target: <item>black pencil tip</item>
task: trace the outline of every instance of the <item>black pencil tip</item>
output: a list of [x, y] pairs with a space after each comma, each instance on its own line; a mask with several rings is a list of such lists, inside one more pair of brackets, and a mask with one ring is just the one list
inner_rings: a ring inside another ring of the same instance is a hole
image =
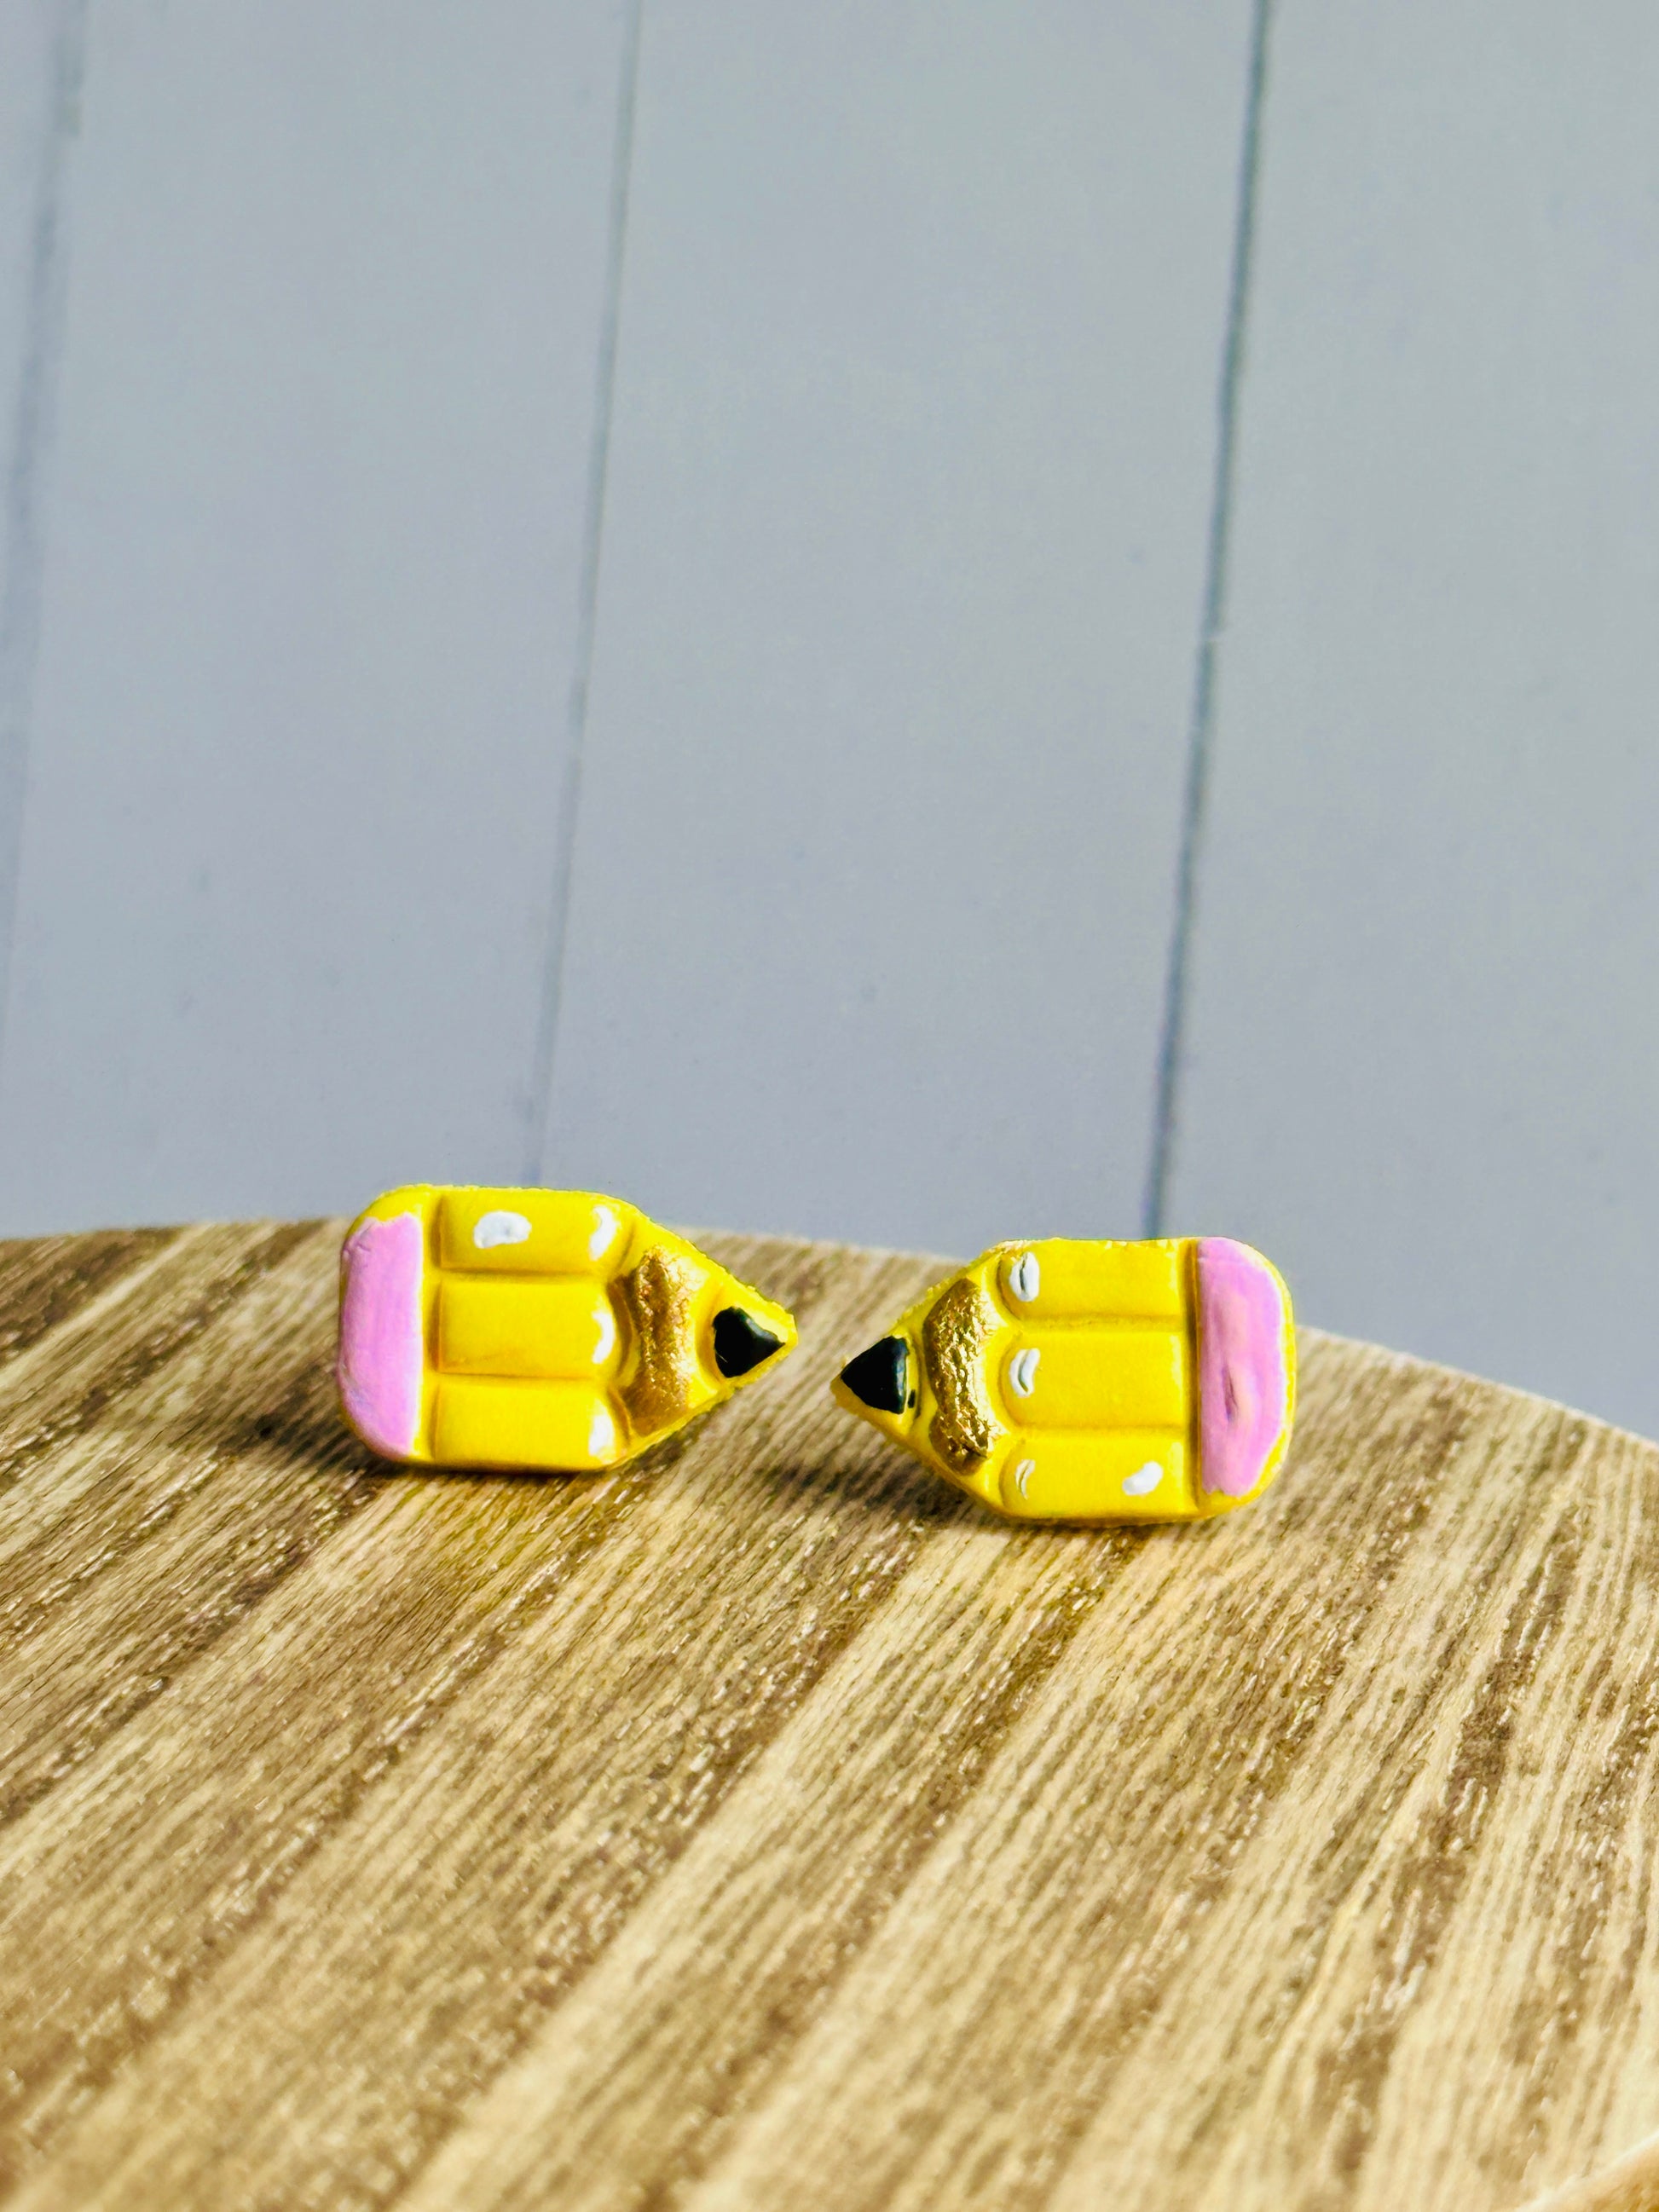
[[897, 1414], [905, 1409], [908, 1382], [908, 1347], [902, 1336], [890, 1335], [878, 1341], [848, 1363], [841, 1371], [841, 1379], [860, 1402], [875, 1411]]
[[721, 1310], [715, 1316], [713, 1326], [714, 1360], [720, 1375], [732, 1380], [752, 1370], [781, 1348], [784, 1339], [763, 1327], [741, 1307], [732, 1306]]

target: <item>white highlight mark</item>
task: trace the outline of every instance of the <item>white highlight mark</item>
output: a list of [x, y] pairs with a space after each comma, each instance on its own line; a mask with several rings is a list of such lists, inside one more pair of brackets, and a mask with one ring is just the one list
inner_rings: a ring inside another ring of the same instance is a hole
[[1014, 1394], [1022, 1398], [1028, 1398], [1032, 1395], [1040, 1353], [1036, 1348], [1028, 1347], [1016, 1353], [1010, 1363], [1009, 1384]]
[[1124, 1479], [1122, 1487], [1125, 1494], [1138, 1498], [1147, 1495], [1158, 1487], [1164, 1471], [1161, 1464], [1154, 1461], [1150, 1461]]
[[594, 1226], [590, 1235], [588, 1251], [591, 1259], [596, 1261], [601, 1258], [611, 1242], [617, 1226], [617, 1216], [612, 1209], [604, 1205], [595, 1208]]
[[607, 1405], [601, 1402], [595, 1405], [591, 1414], [588, 1448], [590, 1460], [596, 1464], [605, 1464], [614, 1454], [617, 1444], [617, 1432], [615, 1421]]
[[1028, 1498], [1028, 1487], [1030, 1480], [1036, 1469], [1036, 1462], [1028, 1458], [1019, 1462], [1014, 1471], [1014, 1482], [1016, 1489], [1023, 1500]]
[[1009, 1274], [1009, 1283], [1013, 1294], [1021, 1303], [1028, 1304], [1035, 1301], [1039, 1293], [1041, 1279], [1040, 1267], [1036, 1254], [1028, 1250], [1022, 1255], [1011, 1268]]
[[599, 1335], [593, 1353], [594, 1364], [599, 1364], [607, 1360], [617, 1341], [617, 1326], [614, 1314], [608, 1299], [603, 1299], [599, 1309]]
[[532, 1226], [527, 1218], [518, 1212], [507, 1210], [495, 1210], [483, 1214], [475, 1224], [472, 1240], [476, 1249], [483, 1249], [521, 1244], [529, 1239]]

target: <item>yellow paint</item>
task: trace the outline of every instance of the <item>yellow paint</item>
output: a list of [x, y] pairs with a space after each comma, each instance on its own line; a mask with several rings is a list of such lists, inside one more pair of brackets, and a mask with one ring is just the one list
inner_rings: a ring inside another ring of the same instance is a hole
[[501, 1272], [472, 1276], [457, 1272], [440, 1275], [437, 1305], [437, 1364], [442, 1371], [503, 1378], [606, 1380], [617, 1362], [621, 1335], [605, 1284], [577, 1276], [537, 1279], [509, 1276]]
[[[1008, 1248], [997, 1274], [1005, 1291], [1004, 1303], [1012, 1314], [1052, 1319], [1079, 1319], [1102, 1325], [1146, 1319], [1182, 1322], [1187, 1316], [1188, 1240], [1170, 1239], [1134, 1243], [1053, 1239]], [[1038, 1285], [1034, 1300], [1022, 1299], [1009, 1281], [1028, 1253], [1037, 1263]]]
[[488, 1380], [440, 1375], [434, 1389], [429, 1457], [436, 1463], [574, 1471], [613, 1466], [626, 1455], [624, 1432], [605, 1392], [576, 1382]]
[[[1183, 1320], [1107, 1332], [1097, 1326], [1021, 1327], [1010, 1331], [998, 1395], [1017, 1426], [1033, 1430], [1158, 1429], [1184, 1436], [1188, 1416], [1189, 1359]], [[1029, 1361], [1030, 1391], [1022, 1396], [1009, 1369], [1023, 1359]]]
[[[480, 1272], [607, 1278], [617, 1271], [612, 1262], [620, 1240], [643, 1218], [635, 1209], [592, 1194], [558, 1190], [466, 1187], [431, 1191], [435, 1210], [439, 1263], [444, 1267]], [[480, 1249], [475, 1238], [478, 1224], [492, 1214], [518, 1213], [529, 1224], [530, 1235], [522, 1243], [498, 1243]], [[389, 1201], [382, 1199], [368, 1211], [377, 1214]], [[395, 1191], [389, 1197], [400, 1204], [407, 1194]]]
[[[346, 1243], [364, 1222], [415, 1214], [423, 1231], [422, 1415], [410, 1462], [578, 1472], [618, 1465], [725, 1400], [795, 1345], [793, 1317], [692, 1245], [624, 1202], [595, 1194], [508, 1188], [410, 1186], [380, 1196], [353, 1223]], [[733, 1308], [777, 1340], [777, 1348], [742, 1374], [722, 1374], [715, 1356], [715, 1316]], [[669, 1285], [673, 1295], [641, 1298], [641, 1285]]]
[[[1113, 1517], [1156, 1519], [1179, 1517], [1190, 1503], [1187, 1441], [1167, 1430], [1106, 1429], [1095, 1432], [1053, 1431], [1030, 1437], [1000, 1459], [995, 1504], [1019, 1518], [1097, 1519], [1102, 1496], [1121, 1499], [1124, 1510]], [[1156, 1483], [1147, 1481], [1148, 1470], [1156, 1471]]]

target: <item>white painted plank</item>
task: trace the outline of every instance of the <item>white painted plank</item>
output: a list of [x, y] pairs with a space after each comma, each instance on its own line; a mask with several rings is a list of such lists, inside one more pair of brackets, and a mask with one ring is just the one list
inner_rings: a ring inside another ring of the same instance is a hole
[[1574, 10], [1487, 0], [1407, 0], [1389, 9], [1283, 0], [1273, 28], [1227, 618], [1176, 1185], [1179, 1223], [1250, 1236], [1282, 1259], [1310, 1319], [1520, 1382], [1659, 1434], [1659, 1303], [1652, 1258], [1659, 1232], [1659, 890], [1653, 831], [1659, 805], [1659, 15], [1638, 0]]
[[546, 1168], [550, 1177], [618, 1187], [668, 1215], [969, 1249], [997, 1235], [1133, 1229], [1146, 1170], [1212, 471], [1249, 27], [1243, 0], [1136, 0], [1124, 6], [846, 0], [806, 10], [745, 0], [653, 0], [644, 28], [594, 673]]
[[404, 1176], [510, 1177], [521, 1169], [566, 742], [608, 240], [623, 17], [614, 0], [546, 7], [527, 0], [401, 7], [385, 0], [94, 0], [72, 198], [70, 273], [16, 941], [0, 1086], [0, 1225], [10, 1231], [113, 1219], [345, 1206]]

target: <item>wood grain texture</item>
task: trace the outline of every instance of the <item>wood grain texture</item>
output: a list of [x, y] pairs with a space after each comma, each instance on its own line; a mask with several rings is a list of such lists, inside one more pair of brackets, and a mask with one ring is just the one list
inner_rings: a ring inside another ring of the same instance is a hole
[[1643, 2143], [1605, 2169], [1535, 2201], [1524, 2212], [1659, 2212], [1659, 2139]]
[[801, 1316], [804, 1347], [781, 1373], [630, 1471], [578, 1481], [404, 1475], [380, 1467], [336, 1426], [328, 1380], [338, 1224], [263, 1223], [0, 1247], [0, 2196], [16, 2207], [1399, 2207], [1622, 2212], [1657, 2202], [1644, 2138], [1659, 2112], [1658, 1814], [1659, 1451], [1537, 1399], [1310, 1331], [1292, 1462], [1261, 1505], [1218, 1525], [1137, 1534], [1012, 1530], [991, 1522], [830, 1404], [828, 1372], [940, 1270], [928, 1258], [725, 1237], [713, 1249]]

